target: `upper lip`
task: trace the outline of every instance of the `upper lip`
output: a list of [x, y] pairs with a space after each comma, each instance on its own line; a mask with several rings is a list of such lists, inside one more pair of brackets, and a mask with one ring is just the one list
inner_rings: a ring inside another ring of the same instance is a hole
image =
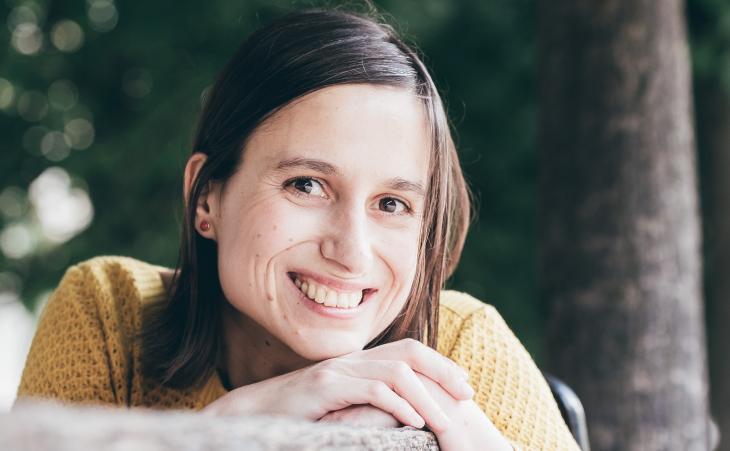
[[288, 273], [291, 278], [298, 276], [300, 280], [312, 280], [319, 284], [327, 286], [339, 291], [346, 291], [351, 292], [369, 290], [373, 288], [365, 284], [349, 282], [347, 282], [323, 276], [304, 271], [293, 271]]

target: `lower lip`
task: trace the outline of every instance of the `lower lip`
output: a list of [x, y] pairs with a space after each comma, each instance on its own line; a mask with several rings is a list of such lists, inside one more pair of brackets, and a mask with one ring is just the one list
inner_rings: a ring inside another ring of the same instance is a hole
[[344, 308], [328, 307], [309, 298], [295, 285], [294, 281], [289, 278], [291, 286], [297, 295], [302, 305], [316, 313], [329, 318], [338, 319], [351, 319], [358, 315], [361, 312], [373, 293], [367, 293], [364, 299], [355, 308]]

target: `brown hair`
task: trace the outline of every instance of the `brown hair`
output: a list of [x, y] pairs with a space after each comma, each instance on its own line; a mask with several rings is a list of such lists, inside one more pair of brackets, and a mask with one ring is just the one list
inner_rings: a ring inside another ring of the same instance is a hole
[[442, 102], [432, 79], [417, 54], [400, 39], [392, 27], [355, 13], [339, 11], [308, 10], [290, 14], [255, 32], [240, 47], [220, 75], [212, 89], [201, 114], [193, 149], [208, 156], [191, 188], [185, 207], [178, 261], [168, 302], [147, 308], [142, 335], [144, 373], [172, 387], [187, 387], [202, 383], [210, 377], [220, 360], [222, 347], [221, 313], [224, 300], [218, 274], [216, 242], [202, 237], [194, 229], [196, 203], [211, 181], [226, 183], [240, 164], [247, 138], [259, 124], [291, 101], [319, 89], [338, 84], [364, 83], [409, 89], [422, 100], [430, 126], [432, 141], [427, 196], [422, 226], [416, 275], [407, 303], [393, 323], [368, 344], [368, 348], [408, 337], [425, 342], [434, 349], [437, 343], [439, 295], [447, 277], [453, 272], [460, 257], [470, 218], [470, 200]]

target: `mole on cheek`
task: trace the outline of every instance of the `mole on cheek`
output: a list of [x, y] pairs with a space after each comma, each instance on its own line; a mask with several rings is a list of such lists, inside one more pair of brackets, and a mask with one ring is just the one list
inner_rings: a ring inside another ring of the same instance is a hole
[[262, 236], [262, 234], [261, 233], [257, 233], [256, 238], [261, 238]]
[[273, 225], [272, 230], [275, 230], [273, 231], [277, 230], [277, 226], [275, 225]]

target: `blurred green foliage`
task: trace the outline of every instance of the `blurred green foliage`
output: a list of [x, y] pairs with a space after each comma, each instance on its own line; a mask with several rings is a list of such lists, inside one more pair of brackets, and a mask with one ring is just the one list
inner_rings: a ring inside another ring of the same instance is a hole
[[[12, 84], [12, 99], [0, 112], [2, 159], [0, 172], [0, 244], [13, 255], [0, 254], [0, 292], [16, 293], [29, 308], [55, 287], [67, 266], [101, 253], [125, 255], [173, 267], [177, 254], [183, 165], [188, 155], [202, 94], [242, 40], [257, 27], [294, 8], [323, 4], [319, 2], [210, 0], [206, 2], [188, 1], [116, 2], [109, 0], [46, 1], [4, 0], [0, 14], [6, 26], [0, 26], [0, 79], [0, 107], [9, 98], [7, 83]], [[534, 0], [451, 1], [447, 0], [383, 0], [375, 3], [423, 53], [443, 93], [458, 136], [463, 165], [477, 198], [478, 216], [471, 231], [461, 265], [449, 286], [468, 292], [496, 306], [539, 361], [542, 322], [536, 289], [535, 178], [536, 117]], [[60, 167], [71, 176], [71, 186], [86, 190], [94, 210], [90, 225], [65, 242], [50, 243], [44, 238], [35, 205], [26, 198], [31, 183], [48, 167]], [[69, 121], [81, 118], [93, 126], [93, 144], [77, 150], [67, 136], [48, 133], [65, 131]], [[83, 33], [82, 43], [75, 49], [78, 30], [64, 20], [74, 21]], [[17, 24], [34, 22], [38, 26], [19, 29]]]

